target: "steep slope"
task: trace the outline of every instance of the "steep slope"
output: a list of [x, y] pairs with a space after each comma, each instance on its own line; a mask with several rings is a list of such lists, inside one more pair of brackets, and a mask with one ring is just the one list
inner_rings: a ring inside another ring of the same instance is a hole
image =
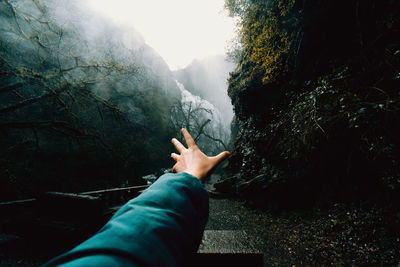
[[240, 38], [243, 49], [239, 64], [229, 79], [229, 95], [234, 106], [238, 131], [233, 155], [229, 162], [233, 186], [232, 190], [266, 205], [285, 207], [314, 205], [318, 201], [329, 203], [337, 201], [357, 201], [361, 199], [398, 205], [399, 181], [400, 174], [399, 111], [399, 93], [400, 45], [398, 37], [400, 7], [398, 1], [337, 1], [333, 2], [319, 1], [271, 1], [226, 1], [227, 9], [241, 20]]
[[210, 102], [220, 110], [224, 117], [229, 123], [233, 116], [233, 111], [231, 102], [227, 94], [227, 79], [229, 75], [234, 69], [234, 64], [226, 60], [225, 56], [221, 55], [211, 57], [201, 60], [196, 60], [183, 69], [174, 71], [174, 75], [179, 82], [183, 84], [185, 88], [193, 94], [201, 97]]
[[2, 200], [29, 196], [46, 190], [77, 191], [119, 185], [123, 183], [136, 183], [141, 174], [170, 165], [169, 153], [171, 149], [169, 139], [176, 132], [170, 125], [170, 110], [172, 105], [181, 98], [180, 92], [166, 63], [153, 49], [146, 44], [140, 34], [134, 30], [117, 27], [104, 18], [90, 12], [78, 1], [39, 1], [23, 0], [10, 2], [2, 0], [0, 4], [0, 126], [2, 137], [0, 143], [0, 187]]

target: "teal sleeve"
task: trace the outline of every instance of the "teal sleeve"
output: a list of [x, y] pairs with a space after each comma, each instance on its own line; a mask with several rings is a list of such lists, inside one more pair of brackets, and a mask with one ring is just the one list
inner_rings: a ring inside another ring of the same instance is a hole
[[98, 233], [72, 250], [49, 262], [44, 266], [61, 266], [66, 267], [77, 266], [178, 266], [182, 264], [186, 257], [196, 252], [201, 241], [202, 236], [208, 217], [208, 195], [202, 183], [195, 177], [186, 173], [166, 174], [162, 176], [139, 196], [131, 200], [122, 207]]

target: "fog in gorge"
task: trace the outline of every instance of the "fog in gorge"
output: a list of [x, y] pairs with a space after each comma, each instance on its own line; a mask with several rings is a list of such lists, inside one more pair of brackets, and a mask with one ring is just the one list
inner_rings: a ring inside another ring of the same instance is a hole
[[214, 55], [201, 60], [195, 60], [185, 68], [180, 70], [174, 71], [174, 75], [185, 87], [188, 90], [192, 93], [210, 102], [219, 109], [223, 118], [226, 123], [230, 124], [233, 116], [233, 108], [230, 99], [227, 94], [227, 86], [228, 88], [227, 80], [229, 73], [233, 71], [236, 65], [228, 60], [224, 55]]
[[174, 149], [170, 142], [171, 137], [178, 136], [181, 127], [188, 127], [204, 151], [208, 153], [215, 153], [225, 148], [229, 140], [230, 122], [233, 113], [226, 92], [226, 78], [232, 66], [194, 62], [185, 69], [172, 73], [162, 57], [146, 43], [141, 34], [134, 29], [115, 25], [105, 18], [89, 10], [83, 2], [74, 0], [48, 1], [21, 0], [17, 1], [0, 0], [0, 128], [2, 137], [0, 143], [0, 187], [3, 200], [14, 199], [50, 190], [76, 192], [90, 189], [141, 183], [141, 176], [174, 165], [169, 155]]

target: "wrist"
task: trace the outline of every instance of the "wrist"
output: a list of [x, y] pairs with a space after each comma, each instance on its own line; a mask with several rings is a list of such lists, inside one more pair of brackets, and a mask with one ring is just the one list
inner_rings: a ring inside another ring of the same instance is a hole
[[187, 170], [183, 171], [193, 176], [198, 179], [199, 179], [202, 183], [204, 179], [202, 174], [200, 172], [193, 170]]

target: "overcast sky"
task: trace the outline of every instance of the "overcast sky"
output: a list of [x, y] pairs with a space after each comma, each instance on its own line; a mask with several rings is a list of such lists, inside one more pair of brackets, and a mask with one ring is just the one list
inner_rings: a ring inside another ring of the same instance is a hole
[[110, 17], [118, 23], [130, 25], [137, 29], [143, 36], [147, 44], [154, 48], [165, 60], [172, 70], [184, 67], [190, 63], [194, 58], [201, 59], [207, 56], [219, 54], [223, 54], [227, 45], [227, 41], [234, 37], [234, 20], [226, 16], [226, 12], [223, 9], [224, 0], [88, 0], [90, 8], [98, 12]]

